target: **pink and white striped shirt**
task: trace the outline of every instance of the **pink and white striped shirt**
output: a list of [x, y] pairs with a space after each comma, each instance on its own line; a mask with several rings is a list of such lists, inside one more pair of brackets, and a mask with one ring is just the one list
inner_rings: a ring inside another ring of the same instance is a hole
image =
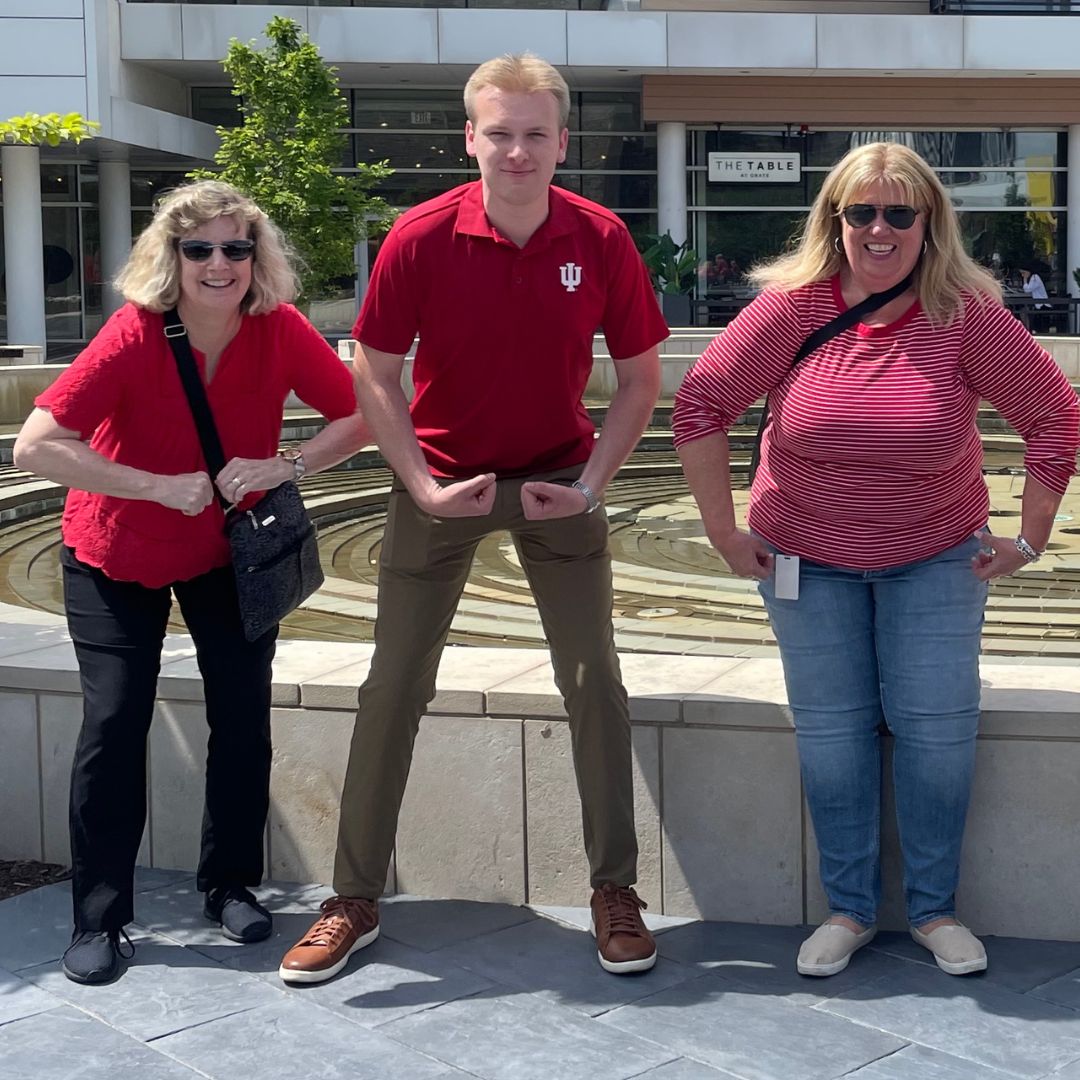
[[886, 568], [930, 557], [960, 542], [987, 522], [990, 498], [981, 472], [982, 452], [976, 418], [980, 398], [989, 401], [1025, 440], [1027, 472], [1048, 488], [1063, 494], [1074, 471], [1080, 415], [1076, 394], [1052, 358], [1004, 307], [967, 296], [963, 315], [944, 328], [932, 325], [918, 301], [890, 326], [853, 326], [819, 348], [792, 371], [792, 361], [804, 338], [846, 309], [837, 277], [788, 292], [766, 289], [712, 341], [686, 377], [676, 397], [673, 424], [676, 447], [729, 428], [753, 402], [769, 391], [771, 420], [764, 434], [761, 464], [752, 487], [748, 525], [783, 552], [826, 564], [861, 570]]

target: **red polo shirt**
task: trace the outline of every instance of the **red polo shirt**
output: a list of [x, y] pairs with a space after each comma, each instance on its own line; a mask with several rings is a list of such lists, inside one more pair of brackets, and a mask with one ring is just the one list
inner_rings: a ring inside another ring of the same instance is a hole
[[[175, 475], [206, 470], [198, 435], [172, 352], [163, 333], [163, 316], [128, 304], [115, 313], [75, 361], [35, 402], [65, 428], [79, 432], [95, 451], [112, 461], [157, 474]], [[266, 314], [244, 316], [240, 329], [222, 354], [207, 393], [226, 457], [271, 458], [279, 446], [284, 403], [290, 391], [331, 420], [350, 415], [357, 408], [351, 372], [305, 317], [288, 304]], [[154, 588], [197, 576], [230, 562], [222, 509], [217, 499], [192, 518], [155, 502], [90, 493], [72, 488], [67, 497], [63, 518], [63, 539], [84, 563], [97, 567], [113, 580], [132, 581]], [[193, 349], [200, 371], [204, 371], [205, 356]], [[247, 506], [259, 496], [254, 492], [241, 504]]]
[[601, 326], [613, 359], [627, 359], [646, 351], [669, 336], [644, 265], [622, 220], [601, 206], [552, 186], [548, 218], [522, 249], [499, 234], [486, 217], [479, 180], [421, 204], [399, 218], [381, 248], [353, 335], [366, 346], [392, 354], [405, 354], [418, 332], [420, 339], [413, 368], [414, 396], [410, 411], [420, 446], [434, 475], [465, 478], [485, 471], [504, 476], [544, 472], [583, 462], [590, 453], [596, 432], [581, 401], [592, 366], [593, 334]]

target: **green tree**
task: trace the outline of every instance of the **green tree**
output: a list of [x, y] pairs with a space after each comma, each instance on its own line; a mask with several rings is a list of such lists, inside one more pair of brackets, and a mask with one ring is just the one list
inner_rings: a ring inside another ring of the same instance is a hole
[[214, 158], [218, 169], [200, 169], [189, 174], [193, 179], [221, 178], [251, 196], [281, 228], [301, 258], [300, 275], [303, 298], [308, 302], [326, 295], [335, 280], [354, 274], [354, 246], [366, 237], [386, 231], [394, 216], [389, 205], [371, 190], [393, 171], [384, 163], [356, 164], [357, 174], [335, 173], [345, 162], [349, 141], [340, 129], [350, 126], [349, 105], [337, 86], [336, 69], [324, 63], [317, 48], [294, 20], [275, 15], [264, 30], [270, 44], [261, 50], [233, 39], [222, 65], [233, 81], [232, 94], [239, 99], [242, 122], [236, 127], [217, 129], [222, 142]]

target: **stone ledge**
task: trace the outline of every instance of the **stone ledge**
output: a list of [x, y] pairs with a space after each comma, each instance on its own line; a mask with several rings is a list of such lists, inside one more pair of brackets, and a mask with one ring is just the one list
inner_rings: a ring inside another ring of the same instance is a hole
[[[667, 915], [787, 923], [814, 921], [822, 912], [815, 849], [800, 786], [794, 736], [779, 660], [625, 654], [621, 658], [634, 723], [635, 797], [640, 849], [639, 880], [653, 911]], [[432, 894], [580, 906], [587, 901], [588, 882], [565, 715], [544, 650], [450, 647], [445, 652], [435, 699], [421, 727], [394, 860], [397, 887]], [[979, 932], [1055, 938], [1080, 938], [1080, 877], [1069, 854], [1080, 808], [1080, 790], [1071, 779], [1080, 768], [1080, 671], [1070, 665], [985, 661], [978, 769], [966, 840], [961, 914]], [[275, 752], [267, 842], [268, 864], [279, 879], [330, 881], [338, 804], [360, 685], [369, 667], [372, 645], [282, 641], [275, 672], [273, 717]], [[5, 823], [3, 853], [66, 862], [67, 777], [81, 714], [74, 654], [61, 617], [0, 605], [0, 817]], [[168, 637], [149, 749], [150, 812], [139, 860], [163, 868], [191, 869], [197, 850], [206, 728], [191, 638]], [[883, 830], [885, 898], [880, 920], [889, 928], [902, 925], [896, 829]]]
[[[619, 656], [634, 724], [649, 724], [792, 729], [780, 660], [768, 658], [705, 657], [627, 653]], [[444, 650], [431, 714], [565, 720], [566, 714], [545, 649], [486, 648], [450, 645]], [[1080, 739], [1080, 670], [1070, 665], [1005, 662], [983, 657], [981, 737]], [[355, 711], [359, 688], [367, 674], [373, 649], [372, 644], [282, 640], [274, 664], [273, 703], [275, 707]], [[63, 618], [48, 613], [0, 603], [0, 690], [79, 693], [78, 668]], [[190, 636], [169, 634], [164, 644], [158, 696], [160, 700], [202, 702], [202, 686]]]

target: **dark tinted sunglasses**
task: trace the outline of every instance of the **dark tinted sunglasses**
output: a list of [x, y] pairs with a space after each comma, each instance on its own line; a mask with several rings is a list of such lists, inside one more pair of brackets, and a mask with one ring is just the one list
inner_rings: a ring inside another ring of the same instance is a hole
[[846, 207], [840, 212], [848, 225], [854, 228], [863, 228], [873, 223], [879, 210], [888, 226], [898, 230], [906, 230], [912, 227], [919, 212], [911, 206], [901, 205], [878, 206], [869, 204], [857, 203]]
[[186, 259], [193, 262], [205, 262], [210, 258], [214, 250], [220, 248], [228, 260], [235, 262], [245, 261], [252, 256], [255, 248], [255, 241], [250, 239], [239, 239], [222, 243], [214, 243], [198, 240], [182, 240], [178, 242], [179, 250]]

